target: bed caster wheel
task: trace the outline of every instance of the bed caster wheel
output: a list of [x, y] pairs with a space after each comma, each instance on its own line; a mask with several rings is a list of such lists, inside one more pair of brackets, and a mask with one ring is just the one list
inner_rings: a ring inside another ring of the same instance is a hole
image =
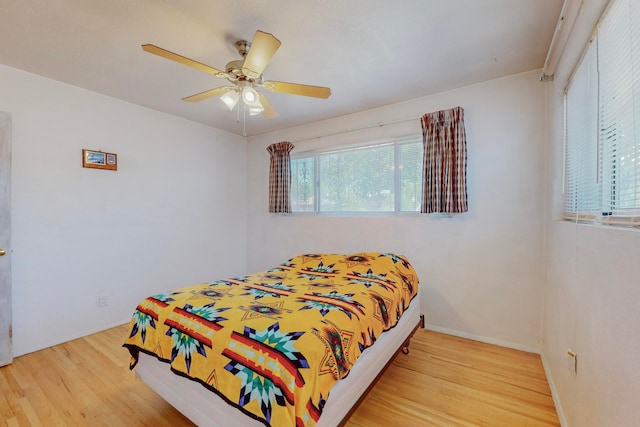
[[409, 352], [409, 348], [408, 346], [404, 346], [402, 349], [402, 351], [405, 355], [409, 354], [410, 350]]

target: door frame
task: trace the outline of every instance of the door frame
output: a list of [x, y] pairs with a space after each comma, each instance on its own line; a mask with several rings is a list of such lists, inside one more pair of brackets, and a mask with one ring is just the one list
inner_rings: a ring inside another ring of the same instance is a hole
[[6, 252], [0, 258], [0, 366], [11, 363], [13, 358], [12, 349], [12, 310], [11, 287], [11, 190], [11, 114], [0, 110], [0, 248]]

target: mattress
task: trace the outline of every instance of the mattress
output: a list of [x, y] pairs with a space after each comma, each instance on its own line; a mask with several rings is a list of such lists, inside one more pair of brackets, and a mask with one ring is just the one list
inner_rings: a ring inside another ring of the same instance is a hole
[[[168, 370], [165, 363], [150, 355], [141, 353], [136, 368], [136, 375], [164, 399], [198, 426], [205, 427], [254, 427], [265, 426], [262, 422], [248, 417], [216, 395], [207, 391], [199, 384], [175, 374]], [[364, 395], [369, 387], [410, 337], [421, 322], [419, 293], [394, 329], [384, 333], [377, 341], [375, 345], [365, 350], [347, 377], [339, 381], [332, 389], [322, 414], [317, 424], [318, 427], [337, 427], [345, 417]]]

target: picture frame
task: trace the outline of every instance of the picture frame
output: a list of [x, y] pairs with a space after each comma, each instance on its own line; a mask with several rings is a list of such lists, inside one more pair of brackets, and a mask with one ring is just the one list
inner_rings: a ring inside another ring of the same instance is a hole
[[83, 167], [90, 168], [117, 171], [117, 154], [113, 153], [109, 153], [101, 151], [95, 150], [83, 149], [82, 151]]

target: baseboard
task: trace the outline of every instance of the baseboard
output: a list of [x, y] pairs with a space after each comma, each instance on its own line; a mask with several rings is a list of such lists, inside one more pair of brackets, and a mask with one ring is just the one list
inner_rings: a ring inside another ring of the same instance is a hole
[[537, 354], [541, 355], [541, 350], [523, 345], [519, 344], [487, 337], [446, 328], [426, 323], [425, 328], [426, 329], [446, 334], [481, 342], [518, 350]]
[[560, 402], [558, 397], [558, 393], [552, 376], [545, 358], [544, 353], [541, 353], [541, 358], [547, 381], [549, 385], [552, 397], [558, 418], [562, 427], [569, 427], [569, 425], [564, 414], [563, 409]]

